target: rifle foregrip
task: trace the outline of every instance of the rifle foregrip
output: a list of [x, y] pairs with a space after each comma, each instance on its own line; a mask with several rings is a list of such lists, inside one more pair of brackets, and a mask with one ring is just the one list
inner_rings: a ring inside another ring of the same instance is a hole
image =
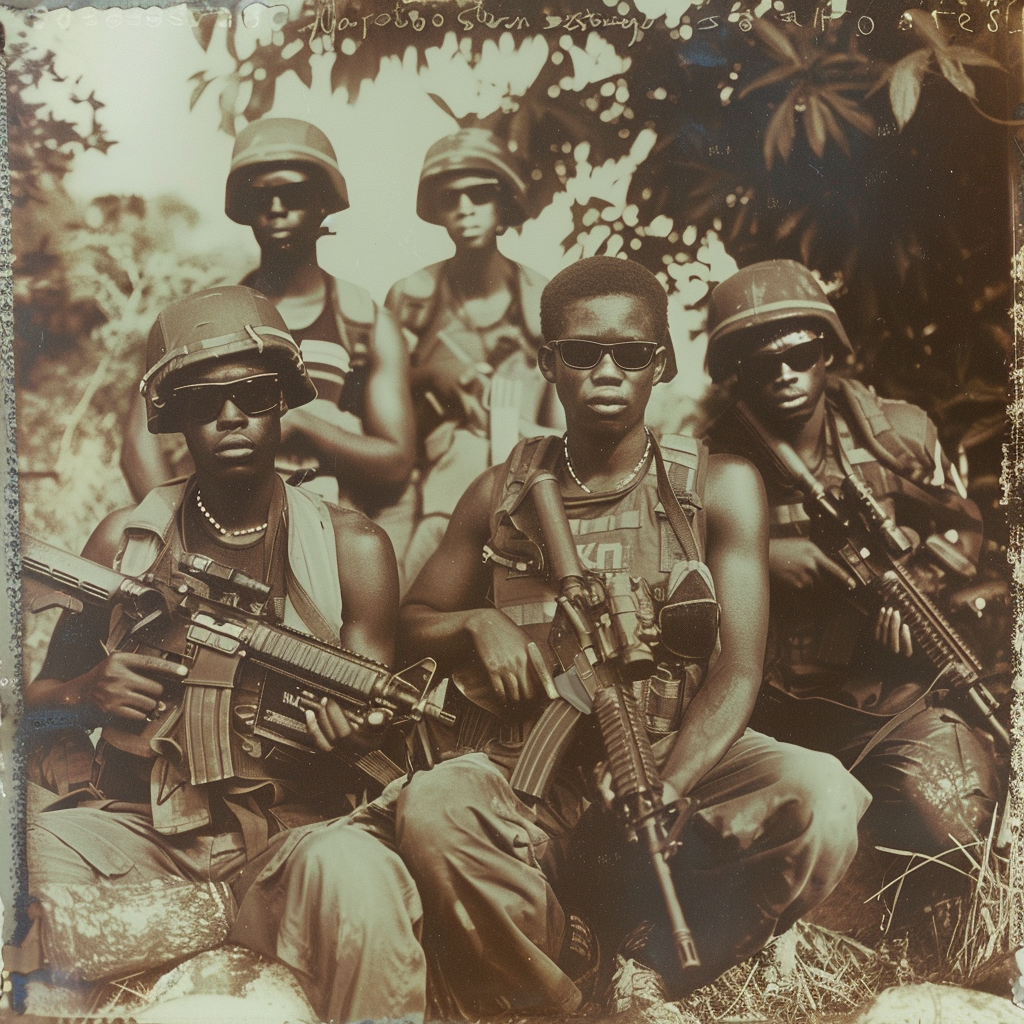
[[594, 712], [597, 717], [616, 796], [621, 800], [627, 800], [637, 794], [661, 791], [660, 780], [648, 737], [640, 719], [640, 711], [632, 692], [618, 686], [607, 686], [598, 690], [594, 698]]

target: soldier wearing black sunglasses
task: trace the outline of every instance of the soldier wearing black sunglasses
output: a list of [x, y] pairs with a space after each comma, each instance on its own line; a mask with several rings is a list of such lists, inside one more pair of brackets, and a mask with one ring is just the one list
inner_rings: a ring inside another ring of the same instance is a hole
[[[424, 944], [441, 969], [436, 979], [441, 1002], [469, 1013], [572, 1013], [599, 976], [599, 946], [615, 943], [647, 913], [655, 927], [644, 956], [665, 974], [675, 995], [699, 986], [753, 952], [823, 898], [839, 880], [856, 848], [856, 822], [868, 798], [834, 758], [786, 745], [744, 729], [760, 682], [767, 620], [767, 522], [763, 488], [753, 468], [741, 459], [709, 455], [692, 437], [653, 437], [643, 421], [652, 390], [668, 373], [670, 347], [666, 294], [655, 276], [631, 261], [598, 256], [572, 264], [547, 285], [540, 304], [546, 344], [539, 351], [540, 368], [566, 409], [567, 435], [524, 440], [504, 464], [483, 472], [459, 501], [446, 534], [405, 598], [401, 619], [405, 654], [430, 650], [450, 673], [465, 708], [455, 746], [478, 751], [443, 761], [384, 794], [355, 820], [397, 843], [424, 900]], [[655, 674], [633, 685], [658, 761], [666, 805], [681, 797], [690, 818], [672, 862], [673, 877], [703, 965], [681, 973], [653, 879], [626, 851], [618, 827], [599, 814], [583, 819], [586, 802], [603, 803], [593, 779], [595, 716], [587, 717], [544, 798], [518, 796], [511, 779], [526, 737], [550, 702], [557, 668], [549, 641], [558, 590], [546, 537], [523, 497], [542, 471], [555, 475], [581, 563], [604, 580], [645, 580], [654, 605], [663, 633], [653, 652]], [[683, 605], [706, 609], [717, 601], [721, 614], [696, 643]]]
[[[375, 744], [333, 699], [305, 712], [306, 726], [319, 753], [301, 753], [256, 735], [251, 724], [264, 670], [242, 669], [229, 690], [190, 684], [189, 640], [182, 634], [180, 658], [165, 660], [129, 641], [120, 610], [91, 609], [60, 619], [39, 677], [26, 689], [26, 707], [80, 713], [85, 727], [103, 726], [91, 771], [82, 779], [66, 779], [65, 799], [38, 816], [30, 830], [30, 890], [49, 899], [20, 949], [5, 949], [5, 966], [22, 974], [50, 965], [84, 981], [121, 977], [193, 955], [226, 939], [288, 964], [301, 983], [319, 1020], [421, 1019], [425, 1008], [425, 965], [417, 935], [421, 907], [412, 882], [398, 857], [340, 819], [365, 790], [366, 779], [333, 752], [361, 757]], [[271, 300], [241, 285], [198, 292], [165, 308], [152, 329], [141, 390], [154, 432], [182, 431], [196, 471], [187, 480], [158, 485], [137, 506], [112, 512], [88, 539], [84, 556], [132, 576], [151, 574], [159, 583], [204, 593], [204, 583], [179, 568], [183, 551], [203, 555], [268, 585], [267, 619], [388, 665], [394, 661], [398, 592], [396, 561], [385, 533], [358, 512], [329, 505], [305, 489], [288, 486], [274, 470], [283, 414], [312, 402], [316, 394], [297, 345]], [[229, 703], [227, 724], [209, 697], [219, 692]], [[160, 900], [168, 919], [153, 921], [153, 899]], [[109, 925], [96, 932], [97, 898]]]
[[[728, 382], [768, 434], [791, 445], [818, 482], [830, 490], [849, 474], [866, 484], [887, 512], [943, 559], [946, 583], [971, 570], [981, 545], [981, 519], [938, 441], [936, 428], [921, 410], [906, 403], [882, 400], [858, 382], [829, 375], [831, 365], [852, 355], [851, 345], [832, 305], [811, 273], [795, 261], [777, 260], [749, 266], [715, 288], [709, 307], [707, 365], [713, 381]], [[921, 694], [932, 678], [916, 658], [909, 630], [896, 609], [885, 608], [869, 620], [845, 598], [852, 583], [846, 572], [811, 541], [801, 494], [728, 411], [710, 429], [712, 448], [750, 457], [763, 473], [771, 509], [772, 628], [765, 695], [753, 719], [776, 736], [832, 752], [850, 766], [877, 732], [885, 714], [894, 714]], [[989, 741], [954, 713], [922, 700], [913, 713], [871, 748], [853, 771], [875, 796], [865, 821], [875, 842], [893, 848], [934, 856], [985, 835], [999, 790]], [[954, 872], [943, 870], [942, 884], [954, 882]]]
[[421, 218], [444, 228], [456, 249], [452, 257], [400, 280], [392, 288], [385, 303], [400, 321], [411, 348], [412, 382], [418, 437], [418, 523], [407, 551], [397, 551], [406, 586], [438, 544], [458, 498], [484, 467], [503, 460], [519, 438], [562, 423], [553, 391], [536, 370], [536, 354], [540, 344], [539, 299], [546, 278], [504, 256], [498, 249], [498, 236], [526, 220], [525, 185], [511, 152], [497, 136], [480, 128], [460, 130], [430, 147], [422, 167], [416, 210]]
[[[309, 487], [329, 500], [362, 510], [381, 523], [399, 550], [406, 545], [413, 492], [406, 487], [414, 458], [414, 425], [409, 387], [408, 351], [391, 313], [380, 309], [364, 289], [327, 274], [317, 263], [317, 240], [325, 234], [324, 218], [349, 207], [347, 188], [330, 141], [316, 126], [289, 118], [265, 118], [246, 127], [236, 138], [226, 189], [225, 211], [233, 221], [251, 227], [260, 249], [261, 265], [242, 281], [271, 298], [299, 344], [310, 375], [318, 390], [318, 399], [282, 419], [282, 441], [277, 468], [286, 478], [303, 471]], [[156, 438], [148, 433], [140, 402], [133, 407], [122, 453], [122, 467], [135, 498], [141, 498], [152, 486], [188, 469], [187, 461], [180, 460], [173, 470]]]

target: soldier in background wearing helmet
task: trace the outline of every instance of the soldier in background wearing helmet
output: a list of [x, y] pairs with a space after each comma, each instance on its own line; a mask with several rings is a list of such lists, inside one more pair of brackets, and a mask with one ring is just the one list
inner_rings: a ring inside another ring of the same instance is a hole
[[[407, 347], [390, 313], [379, 309], [366, 290], [330, 275], [317, 264], [317, 246], [325, 216], [349, 208], [347, 189], [330, 142], [320, 129], [304, 121], [287, 118], [267, 118], [249, 124], [236, 138], [226, 189], [226, 213], [234, 222], [251, 226], [261, 252], [260, 266], [241, 281], [270, 297], [299, 344], [319, 398], [282, 419], [282, 443], [277, 468], [286, 475], [303, 468], [317, 475], [307, 486], [332, 501], [357, 508], [378, 520], [400, 550], [407, 538], [392, 531], [408, 528], [408, 516], [399, 512], [414, 458], [414, 426], [408, 383]], [[132, 410], [122, 453], [122, 468], [136, 499], [173, 474], [155, 438], [148, 434], [140, 402]]]
[[508, 148], [488, 130], [465, 128], [434, 143], [425, 157], [417, 198], [417, 214], [425, 221], [445, 227], [456, 249], [454, 257], [424, 268], [393, 285], [385, 303], [398, 319], [411, 345], [412, 383], [419, 445], [420, 495], [416, 526], [408, 551], [398, 551], [404, 589], [440, 541], [458, 498], [485, 467], [503, 461], [520, 437], [544, 432], [537, 427], [561, 427], [562, 417], [554, 394], [537, 369], [536, 353], [540, 345], [539, 298], [547, 279], [502, 255], [496, 241], [507, 228], [520, 226], [526, 218], [525, 187]]
[[[935, 426], [921, 409], [908, 403], [880, 399], [866, 386], [827, 372], [853, 352], [836, 312], [810, 271], [792, 260], [775, 260], [749, 266], [715, 288], [710, 300], [707, 366], [713, 382], [735, 379], [734, 390], [770, 434], [789, 443], [819, 482], [830, 490], [848, 473], [860, 478], [900, 525], [945, 553], [949, 566], [969, 566], [980, 550], [980, 516], [939, 443]], [[763, 473], [770, 505], [771, 630], [766, 685], [755, 723], [780, 738], [835, 753], [849, 768], [885, 721], [849, 709], [894, 715], [920, 695], [932, 678], [915, 659], [910, 631], [895, 608], [881, 608], [876, 619], [866, 617], [845, 598], [852, 580], [810, 540], [800, 492], [780, 477], [764, 453], [728, 409], [709, 430], [713, 449], [749, 457]], [[875, 797], [865, 819], [876, 843], [902, 850], [935, 856], [986, 832], [1000, 790], [989, 740], [952, 711], [925, 702], [871, 749], [852, 770]], [[785, 696], [827, 698], [839, 705], [816, 700], [792, 701]]]
[[[36, 899], [33, 928], [18, 949], [4, 950], [7, 969], [25, 974], [44, 966], [87, 982], [123, 976], [216, 946], [223, 938], [284, 962], [295, 971], [320, 1019], [340, 1021], [421, 1016], [424, 1010], [424, 963], [418, 940], [419, 903], [414, 885], [396, 856], [333, 816], [346, 810], [336, 799], [354, 784], [350, 772], [332, 751], [364, 753], [368, 744], [338, 704], [328, 699], [305, 719], [319, 753], [302, 754], [253, 735], [250, 718], [260, 680], [244, 671], [234, 688], [226, 724], [203, 700], [197, 708], [182, 696], [187, 666], [119, 646], [125, 630], [118, 612], [87, 611], [59, 622], [40, 675], [26, 690], [27, 708], [76, 708], [104, 722], [90, 781], [35, 817], [28, 832], [30, 892]], [[183, 432], [196, 470], [187, 480], [156, 486], [140, 504], [107, 515], [86, 544], [84, 556], [133, 576], [149, 572], [166, 584], [187, 585], [191, 578], [177, 569], [182, 551], [204, 554], [269, 585], [268, 618], [384, 663], [393, 661], [398, 598], [394, 554], [384, 532], [361, 515], [282, 482], [274, 467], [284, 411], [308, 404], [316, 394], [294, 339], [269, 299], [242, 285], [204, 290], [166, 307], [150, 334], [144, 389], [151, 430]]]

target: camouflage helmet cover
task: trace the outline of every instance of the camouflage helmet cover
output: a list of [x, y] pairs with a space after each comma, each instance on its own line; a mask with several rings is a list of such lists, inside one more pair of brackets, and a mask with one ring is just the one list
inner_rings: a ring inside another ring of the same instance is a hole
[[148, 426], [150, 433], [169, 433], [180, 429], [167, 405], [169, 391], [181, 381], [184, 372], [226, 359], [256, 355], [279, 372], [282, 392], [289, 408], [303, 405], [317, 397], [316, 388], [308, 376], [297, 345], [273, 303], [261, 293], [240, 284], [206, 289], [172, 303], [160, 313], [150, 332], [147, 344], [147, 370], [140, 383], [140, 390], [146, 401]]
[[834, 352], [852, 355], [853, 349], [836, 312], [818, 282], [806, 267], [794, 260], [780, 259], [757, 263], [742, 269], [718, 285], [711, 294], [707, 320], [708, 342], [706, 361], [709, 374], [714, 382], [724, 381], [734, 372], [743, 351], [764, 338], [763, 327], [790, 319], [813, 320], [822, 324]]
[[246, 210], [246, 194], [253, 178], [271, 165], [286, 163], [305, 164], [318, 169], [325, 176], [326, 192], [324, 197], [325, 215], [347, 209], [349, 204], [346, 182], [339, 168], [334, 148], [328, 138], [319, 128], [305, 121], [289, 118], [264, 118], [248, 125], [236, 136], [226, 188], [225, 210], [229, 218], [238, 223], [246, 224], [250, 222]]
[[526, 189], [510, 150], [495, 134], [483, 128], [464, 128], [435, 142], [428, 150], [421, 173], [417, 197], [417, 216], [430, 223], [439, 224], [436, 199], [438, 189], [446, 177], [459, 172], [476, 171], [497, 177], [503, 193], [503, 213], [506, 227], [519, 226], [527, 217], [525, 199]]

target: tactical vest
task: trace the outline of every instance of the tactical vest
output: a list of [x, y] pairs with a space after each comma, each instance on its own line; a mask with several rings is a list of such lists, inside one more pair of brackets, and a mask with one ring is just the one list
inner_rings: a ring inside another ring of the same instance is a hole
[[[838, 486], [845, 475], [858, 475], [890, 516], [921, 534], [952, 529], [965, 536], [980, 530], [980, 520], [939, 444], [937, 435], [925, 412], [910, 403], [883, 401], [859, 381], [830, 380], [826, 397], [826, 459], [814, 474], [827, 489]], [[824, 602], [817, 588], [806, 594], [787, 591], [773, 595], [773, 609], [768, 647], [768, 677], [794, 689], [845, 686], [851, 666], [863, 666], [863, 633], [869, 624], [862, 610], [847, 597], [839, 594]], [[761, 451], [743, 449], [763, 471], [769, 504], [771, 538], [808, 536], [810, 523], [799, 491], [764, 464]]]
[[[416, 351], [432, 331], [439, 313], [441, 284], [448, 262], [443, 261], [424, 268], [398, 283], [389, 297], [388, 305], [394, 312], [402, 328], [412, 334], [414, 365], [421, 365], [424, 358], [429, 355], [425, 345], [418, 357]], [[513, 282], [513, 290], [511, 319], [521, 324], [532, 346], [538, 349], [543, 340], [540, 322], [540, 295], [547, 281], [541, 275], [522, 265], [515, 262], [516, 272]]]
[[[859, 475], [891, 516], [895, 511], [895, 503], [903, 498], [937, 521], [940, 528], [979, 529], [980, 523], [965, 505], [966, 496], [952, 467], [945, 458], [933, 427], [922, 409], [907, 403], [880, 400], [873, 391], [859, 382], [838, 379], [830, 382], [826, 398], [829, 461], [819, 475], [827, 486], [851, 471]], [[799, 492], [766, 473], [765, 477], [770, 507], [770, 530], [773, 537], [805, 535], [808, 520]], [[949, 491], [950, 484], [957, 488], [959, 495]], [[898, 417], [899, 428], [892, 421]]]
[[[365, 289], [325, 273], [326, 298], [324, 312], [331, 314], [334, 338], [302, 340], [300, 348], [308, 372], [320, 391], [331, 396], [339, 408], [362, 418], [365, 410], [365, 390], [371, 368], [377, 320], [381, 313], [371, 296]], [[248, 285], [254, 275], [250, 274], [241, 282]]]
[[[714, 602], [714, 583], [705, 561], [706, 525], [703, 494], [708, 461], [706, 445], [693, 438], [666, 434], [659, 443], [669, 481], [689, 525], [696, 550], [687, 555], [669, 520], [659, 496], [657, 468], [653, 459], [647, 472], [629, 489], [621, 492], [562, 499], [582, 564], [593, 572], [644, 578], [652, 590], [656, 619], [671, 594], [674, 604], [684, 592], [686, 601]], [[548, 578], [539, 526], [530, 501], [519, 501], [537, 472], [553, 469], [561, 455], [562, 439], [549, 437], [524, 440], [514, 449], [492, 500], [491, 537], [484, 554], [492, 564], [492, 603], [533, 638], [555, 668], [547, 639], [558, 596], [557, 582]], [[683, 710], [702, 681], [718, 641], [716, 629], [702, 658], [682, 658], [671, 654], [663, 643], [654, 650], [658, 666], [655, 676], [633, 684], [653, 738], [676, 730]]]
[[[116, 725], [103, 729], [98, 764], [119, 794], [100, 783], [104, 795], [136, 800], [140, 783], [148, 789], [155, 829], [169, 835], [211, 825], [210, 783], [221, 784], [226, 801], [248, 805], [234, 810], [255, 849], [266, 839], [266, 825], [251, 795], [261, 790], [260, 805], [272, 805], [283, 797], [280, 781], [296, 766], [293, 758], [279, 759], [281, 751], [271, 750], [269, 759], [259, 740], [244, 734], [245, 709], [254, 702], [258, 681], [245, 674], [232, 690], [188, 685], [156, 729], [144, 729], [140, 738]], [[287, 542], [275, 554], [269, 551], [272, 594], [282, 595], [276, 603], [280, 622], [337, 645], [343, 618], [335, 533], [329, 510], [315, 495], [282, 484], [271, 513], [276, 510]], [[151, 571], [166, 583], [173, 582], [181, 546], [179, 512], [190, 482], [177, 482], [156, 487], [140, 504], [125, 527], [114, 569], [135, 576]], [[117, 643], [124, 631], [116, 612], [111, 621], [111, 640]]]

